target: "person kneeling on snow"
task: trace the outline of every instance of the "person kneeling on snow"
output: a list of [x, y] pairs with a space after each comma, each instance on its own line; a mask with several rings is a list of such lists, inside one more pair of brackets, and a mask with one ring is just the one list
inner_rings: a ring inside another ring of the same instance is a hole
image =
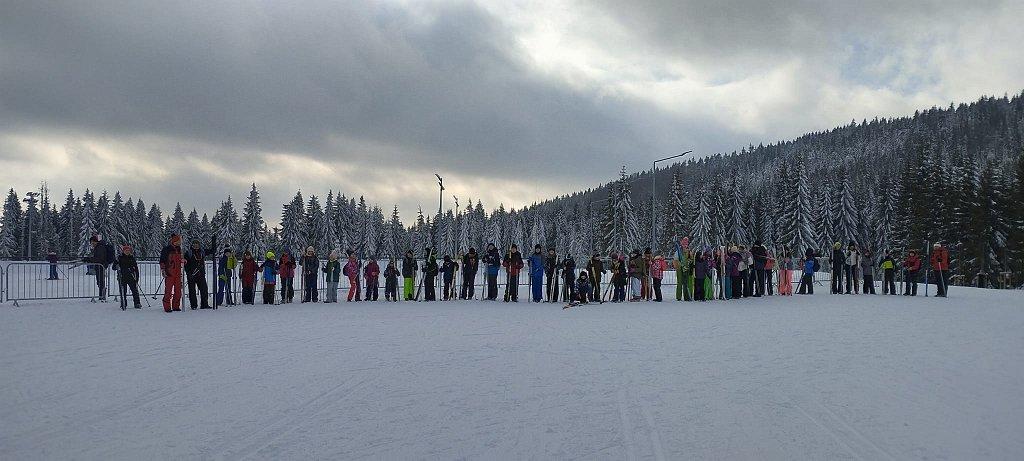
[[576, 299], [582, 304], [588, 304], [588, 299], [593, 300], [591, 296], [592, 294], [592, 289], [590, 281], [586, 270], [580, 272], [579, 276], [576, 281]]

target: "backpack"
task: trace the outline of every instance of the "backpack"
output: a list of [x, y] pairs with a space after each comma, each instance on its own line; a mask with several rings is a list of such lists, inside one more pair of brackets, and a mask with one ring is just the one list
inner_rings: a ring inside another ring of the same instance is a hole
[[817, 258], [815, 258], [813, 262], [813, 271], [816, 272], [820, 271], [820, 264]]

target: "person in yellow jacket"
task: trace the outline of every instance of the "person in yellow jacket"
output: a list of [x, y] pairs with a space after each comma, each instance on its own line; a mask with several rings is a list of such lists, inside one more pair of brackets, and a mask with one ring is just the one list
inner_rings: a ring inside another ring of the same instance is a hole
[[894, 279], [896, 264], [892, 256], [890, 251], [886, 251], [885, 256], [881, 263], [880, 267], [883, 272], [883, 294], [896, 295], [896, 291]]

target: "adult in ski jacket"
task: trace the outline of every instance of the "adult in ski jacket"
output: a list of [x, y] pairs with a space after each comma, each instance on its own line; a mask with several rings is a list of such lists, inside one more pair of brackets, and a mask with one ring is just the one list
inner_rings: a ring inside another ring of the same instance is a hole
[[230, 248], [225, 248], [221, 256], [218, 260], [218, 268], [217, 272], [218, 276], [215, 300], [215, 306], [220, 306], [226, 298], [226, 304], [230, 306], [235, 304], [233, 293], [233, 285], [234, 271], [238, 264], [233, 252]]
[[164, 286], [165, 292], [163, 298], [163, 305], [165, 312], [180, 311], [181, 300], [182, 296], [182, 273], [183, 257], [180, 245], [181, 243], [181, 237], [177, 234], [172, 234], [168, 245], [163, 248], [159, 260], [162, 274], [164, 278]]
[[296, 265], [296, 261], [292, 256], [290, 250], [284, 249], [277, 262], [278, 272], [281, 282], [281, 303], [292, 303], [294, 298], [294, 281]]
[[743, 286], [742, 297], [752, 297], [754, 294], [754, 286], [755, 278], [754, 259], [752, 253], [744, 245], [740, 245], [740, 254], [742, 258], [741, 269], [741, 278]]
[[497, 278], [500, 267], [502, 266], [501, 255], [493, 244], [489, 243], [484, 257], [484, 261], [487, 271], [486, 275], [487, 279], [487, 299], [492, 301], [496, 300], [498, 295]]
[[947, 248], [943, 247], [939, 242], [933, 244], [932, 253], [930, 259], [930, 264], [933, 271], [935, 271], [935, 277], [937, 288], [937, 292], [936, 296], [945, 298], [948, 292], [949, 272], [949, 254]]
[[380, 270], [379, 265], [375, 257], [371, 257], [363, 270], [363, 275], [366, 281], [366, 291], [364, 300], [369, 301], [377, 301], [379, 298], [379, 282]]
[[404, 300], [409, 301], [413, 300], [414, 295], [415, 281], [416, 275], [419, 269], [418, 263], [413, 254], [412, 250], [407, 250], [403, 259], [402, 265], [403, 287]]
[[542, 248], [539, 244], [535, 246], [533, 254], [529, 258], [529, 273], [533, 302], [541, 302], [543, 299], [543, 291], [544, 277], [546, 270], [546, 262], [542, 252]]
[[475, 248], [470, 247], [466, 255], [462, 256], [462, 285], [460, 291], [460, 299], [473, 299], [475, 295], [475, 279], [479, 265], [479, 260]]
[[650, 266], [650, 272], [652, 280], [652, 284], [654, 299], [655, 302], [663, 302], [661, 287], [664, 272], [669, 268], [663, 256], [659, 254], [655, 256]]
[[325, 274], [326, 287], [325, 296], [325, 303], [338, 303], [337, 292], [341, 274], [341, 265], [338, 259], [338, 254], [336, 250], [332, 250], [328, 256], [328, 260], [323, 270]]
[[133, 254], [133, 250], [132, 246], [127, 244], [122, 246], [122, 250], [115, 263], [116, 264], [119, 279], [120, 299], [120, 306], [124, 311], [127, 306], [127, 294], [130, 289], [133, 297], [134, 309], [142, 309], [141, 305], [138, 285], [139, 277], [139, 269], [136, 259]]
[[742, 255], [738, 247], [732, 247], [727, 255], [725, 259], [725, 270], [730, 282], [727, 286], [728, 290], [727, 299], [737, 299], [743, 297], [743, 279], [745, 275], [741, 268], [744, 264]]
[[256, 280], [259, 269], [258, 265], [252, 254], [248, 249], [243, 252], [243, 257], [241, 265], [240, 276], [242, 284], [242, 304], [254, 304]]
[[832, 274], [831, 293], [834, 294], [842, 294], [842, 283], [846, 256], [842, 249], [841, 243], [836, 242], [833, 246], [830, 262]]
[[779, 255], [778, 266], [779, 275], [778, 292], [780, 296], [792, 296], [793, 292], [792, 285], [792, 272], [794, 268], [793, 259], [788, 248], [783, 247]]
[[921, 268], [922, 263], [915, 250], [910, 250], [907, 257], [903, 262], [903, 266], [905, 273], [905, 287], [904, 296], [916, 296], [917, 292], [917, 285], [918, 273]]
[[859, 293], [859, 286], [858, 284], [859, 278], [857, 273], [860, 266], [860, 254], [856, 245], [851, 243], [846, 252], [844, 262], [844, 272], [846, 279], [846, 289], [845, 294], [851, 294], [851, 288], [853, 293]]
[[590, 277], [592, 289], [593, 290], [590, 300], [601, 301], [601, 289], [602, 277], [605, 272], [604, 265], [600, 258], [599, 254], [595, 253], [586, 266], [586, 271]]
[[625, 262], [622, 257], [613, 251], [610, 256], [610, 270], [612, 275], [613, 293], [613, 302], [623, 302], [626, 298], [626, 292], [625, 288], [628, 282], [628, 270]]
[[302, 269], [303, 293], [302, 302], [318, 302], [318, 296], [319, 260], [313, 246], [308, 246], [300, 261], [300, 265]]
[[385, 297], [387, 301], [399, 301], [397, 288], [398, 286], [398, 279], [401, 274], [397, 267], [394, 259], [390, 259], [384, 272], [385, 282]]
[[871, 250], [865, 249], [859, 261], [860, 271], [863, 281], [863, 294], [875, 294], [874, 283], [874, 266]]
[[709, 262], [710, 254], [696, 252], [693, 256], [693, 262], [692, 260], [694, 279], [694, 299], [697, 301], [707, 301], [705, 284], [710, 284], [710, 270], [712, 262]]
[[262, 272], [263, 288], [263, 303], [267, 305], [271, 305], [275, 303], [275, 293], [277, 277], [279, 270], [279, 266], [272, 251], [268, 251], [265, 256], [265, 261], [259, 266]]
[[347, 298], [347, 302], [360, 301], [360, 285], [358, 279], [360, 272], [360, 264], [353, 252], [349, 252], [347, 261], [342, 270], [343, 274], [348, 278], [349, 284], [349, 290]]
[[636, 250], [630, 257], [628, 264], [628, 272], [630, 277], [631, 293], [631, 301], [637, 301], [641, 299], [642, 291], [642, 280], [645, 276], [645, 265], [643, 257], [639, 250]]
[[753, 262], [754, 278], [755, 282], [754, 286], [755, 288], [753, 296], [758, 297], [762, 296], [766, 294], [766, 282], [767, 274], [766, 269], [769, 259], [767, 248], [763, 246], [762, 241], [756, 241], [754, 245], [751, 247], [750, 252]]
[[59, 260], [57, 254], [52, 250], [48, 252], [46, 259], [49, 264], [49, 275], [48, 280], [59, 280], [58, 271], [58, 267], [57, 265]]
[[[206, 249], [202, 248], [201, 242], [197, 239], [192, 239], [188, 253], [184, 254], [185, 262], [184, 266], [188, 287], [188, 298], [191, 309], [196, 310], [198, 304], [200, 309], [210, 309], [209, 298], [209, 290], [205, 272], [206, 262], [206, 255], [215, 253], [216, 249], [216, 237], [213, 238], [212, 248]], [[196, 297], [197, 289], [201, 300], [197, 303]]]
[[99, 234], [91, 237], [89, 241], [92, 249], [90, 256], [82, 258], [82, 261], [91, 265], [96, 281], [98, 289], [98, 297], [101, 302], [106, 300], [107, 291], [106, 268], [112, 263], [111, 251], [108, 250], [106, 243], [101, 241]]

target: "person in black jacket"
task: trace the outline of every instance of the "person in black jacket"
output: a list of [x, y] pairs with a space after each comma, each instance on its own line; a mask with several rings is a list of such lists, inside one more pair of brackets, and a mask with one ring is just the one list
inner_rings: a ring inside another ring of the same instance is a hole
[[842, 294], [843, 285], [842, 283], [846, 257], [839, 242], [836, 242], [833, 247], [832, 254], [830, 260], [832, 277], [831, 290], [831, 294]]
[[570, 254], [567, 253], [561, 264], [561, 273], [564, 283], [564, 288], [563, 292], [565, 300], [571, 300], [575, 299], [576, 278], [575, 269], [576, 263]]
[[499, 270], [502, 265], [501, 255], [493, 244], [489, 243], [487, 246], [487, 251], [484, 257], [484, 261], [487, 269], [487, 300], [495, 301], [498, 295], [497, 278]]
[[133, 255], [133, 249], [131, 245], [124, 244], [116, 262], [116, 270], [118, 271], [120, 298], [120, 305], [123, 311], [127, 308], [127, 295], [129, 288], [133, 297], [135, 309], [142, 309], [141, 305], [138, 285], [139, 277], [139, 269], [136, 259]]
[[548, 248], [544, 263], [544, 268], [547, 279], [546, 287], [547, 301], [554, 301], [558, 297], [552, 292], [553, 286], [553, 282], [556, 276], [556, 270], [558, 266], [557, 255], [554, 248]]
[[761, 241], [756, 241], [750, 250], [754, 260], [755, 290], [754, 297], [760, 297], [764, 295], [766, 291], [766, 265], [768, 261], [768, 254], [767, 250], [763, 245]]
[[586, 271], [589, 275], [590, 279], [590, 284], [592, 288], [592, 293], [591, 300], [601, 302], [601, 289], [600, 285], [602, 281], [602, 276], [605, 272], [599, 253], [595, 253], [586, 266]]
[[101, 241], [101, 236], [98, 234], [91, 237], [89, 241], [92, 248], [92, 252], [90, 256], [83, 258], [82, 261], [89, 264], [94, 272], [99, 292], [98, 300], [105, 301], [107, 293], [106, 274], [105, 272], [107, 267], [112, 262], [112, 255], [106, 243]]
[[319, 260], [316, 254], [314, 247], [308, 246], [300, 261], [300, 265], [302, 269], [303, 283], [303, 293], [302, 302], [318, 302], [318, 289], [317, 285], [319, 276]]
[[[191, 309], [196, 310], [198, 304], [200, 309], [210, 309], [208, 287], [205, 270], [205, 258], [207, 254], [215, 254], [216, 250], [216, 237], [214, 237], [211, 249], [202, 249], [200, 240], [196, 239], [191, 241], [190, 249], [184, 256], [185, 261], [184, 266], [188, 287], [188, 296]], [[201, 297], [199, 304], [196, 298], [196, 291], [197, 287]]]
[[439, 271], [439, 269], [436, 258], [436, 254], [432, 252], [430, 248], [426, 248], [425, 266], [423, 267], [424, 277], [423, 281], [424, 285], [424, 301], [436, 301], [435, 281]]
[[406, 301], [412, 301], [414, 298], [415, 282], [416, 274], [419, 269], [418, 263], [413, 254], [412, 250], [407, 250], [403, 259], [401, 272], [403, 277], [404, 287], [403, 285], [404, 296]]
[[463, 281], [460, 292], [460, 299], [473, 299], [475, 291], [475, 278], [479, 265], [478, 257], [475, 248], [470, 247], [468, 252], [462, 259]]

